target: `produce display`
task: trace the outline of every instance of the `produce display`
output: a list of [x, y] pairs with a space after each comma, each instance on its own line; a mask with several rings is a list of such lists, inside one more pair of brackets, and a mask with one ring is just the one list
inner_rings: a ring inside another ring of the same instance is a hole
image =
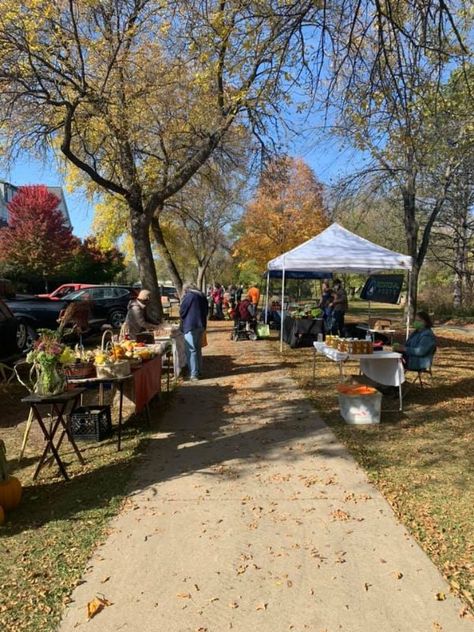
[[130, 340], [125, 340], [122, 342], [114, 342], [110, 344], [105, 348], [99, 348], [94, 353], [94, 361], [96, 366], [110, 366], [128, 360], [131, 366], [137, 366], [144, 362], [149, 361], [157, 355], [154, 346]]
[[290, 316], [295, 319], [310, 318], [314, 319], [322, 317], [322, 310], [314, 304], [307, 304], [302, 307], [295, 309], [289, 312]]
[[325, 341], [326, 345], [339, 351], [355, 355], [364, 354], [369, 354], [373, 353], [373, 345], [372, 341], [349, 338], [343, 338], [333, 335], [327, 335]]

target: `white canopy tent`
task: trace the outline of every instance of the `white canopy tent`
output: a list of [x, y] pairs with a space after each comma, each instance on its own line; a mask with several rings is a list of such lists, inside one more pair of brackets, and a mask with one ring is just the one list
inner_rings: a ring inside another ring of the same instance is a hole
[[[266, 295], [268, 308], [268, 291], [271, 272], [281, 271], [282, 279], [282, 311], [284, 302], [285, 288], [285, 277], [290, 272], [314, 272], [327, 271], [345, 273], [359, 273], [368, 275], [389, 270], [406, 270], [409, 275], [409, 287], [411, 282], [412, 257], [389, 250], [373, 243], [349, 231], [336, 222], [316, 236], [267, 263], [267, 286]], [[283, 317], [281, 323], [281, 350], [283, 339]], [[410, 290], [407, 297], [410, 301]], [[409, 327], [407, 320], [407, 332]]]

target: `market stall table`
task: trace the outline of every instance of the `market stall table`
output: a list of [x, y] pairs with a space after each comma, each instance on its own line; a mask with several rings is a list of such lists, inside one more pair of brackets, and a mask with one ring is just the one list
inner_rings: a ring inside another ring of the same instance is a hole
[[313, 385], [315, 381], [316, 371], [316, 352], [331, 360], [338, 363], [340, 374], [340, 380], [344, 377], [343, 364], [349, 360], [359, 361], [360, 365], [360, 372], [374, 382], [382, 385], [398, 387], [399, 395], [399, 410], [401, 411], [403, 407], [402, 385], [405, 380], [403, 365], [401, 360], [402, 354], [389, 351], [378, 351], [367, 354], [356, 354], [340, 351], [328, 346], [323, 342], [315, 342], [313, 346]]
[[300, 318], [296, 319], [288, 315], [284, 317], [283, 326], [283, 340], [292, 348], [307, 346], [311, 346], [314, 341], [318, 338], [318, 334], [323, 334], [323, 318]]
[[[155, 342], [164, 343], [170, 345], [169, 351], [172, 357], [172, 367], [175, 381], [181, 374], [183, 370], [187, 365], [187, 361], [185, 349], [184, 334], [180, 331], [173, 331], [167, 336], [161, 336], [155, 337]], [[168, 391], [169, 389], [169, 383], [168, 385]]]
[[99, 404], [103, 404], [103, 385], [108, 384], [118, 387], [119, 395], [118, 441], [118, 451], [121, 451], [121, 439], [123, 420], [123, 402], [124, 396], [134, 404], [135, 412], [138, 414], [144, 410], [146, 411], [148, 421], [150, 421], [148, 405], [155, 396], [161, 394], [162, 358], [161, 354], [165, 353], [171, 347], [166, 343], [161, 343], [155, 346], [159, 347], [159, 353], [153, 358], [142, 363], [139, 367], [133, 368], [130, 375], [123, 377], [107, 377], [101, 378], [95, 377], [80, 379], [69, 379], [68, 382], [75, 385], [90, 385], [99, 387]]
[[[81, 386], [85, 387], [90, 386], [97, 386], [99, 389], [99, 405], [104, 405], [104, 396], [103, 389], [104, 385], [118, 386], [119, 396], [118, 434], [118, 451], [121, 451], [121, 442], [123, 413], [123, 404], [124, 384], [128, 381], [132, 380], [133, 374], [129, 375], [124, 377], [110, 378], [100, 378], [96, 377], [84, 378], [69, 378], [67, 383], [76, 386]], [[81, 390], [85, 391], [86, 387]]]
[[[46, 461], [49, 450], [51, 450], [52, 455], [59, 467], [61, 473], [66, 481], [69, 479], [66, 469], [59, 455], [59, 449], [65, 436], [72, 446], [80, 463], [84, 466], [84, 461], [80, 451], [76, 444], [71, 432], [67, 417], [70, 416], [77, 406], [80, 398], [85, 390], [84, 388], [77, 388], [52, 396], [42, 396], [35, 394], [22, 398], [22, 402], [29, 405], [33, 416], [37, 421], [44, 436], [46, 445], [33, 477], [35, 481]], [[45, 421], [41, 409], [45, 406], [49, 406], [51, 413], [51, 418], [48, 425]], [[63, 430], [56, 445], [54, 441], [56, 434], [59, 429]], [[68, 413], [67, 410], [69, 405], [70, 409]]]

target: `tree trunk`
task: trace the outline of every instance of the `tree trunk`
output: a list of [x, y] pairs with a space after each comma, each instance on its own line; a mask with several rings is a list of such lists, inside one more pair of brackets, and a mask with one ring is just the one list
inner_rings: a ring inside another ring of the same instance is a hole
[[[403, 189], [402, 193], [403, 197], [404, 217], [405, 232], [406, 236], [408, 253], [412, 258], [413, 267], [411, 277], [411, 284], [406, 295], [410, 297], [410, 320], [413, 321], [417, 305], [418, 283], [419, 274], [418, 255], [418, 226], [415, 215], [416, 208], [415, 197], [415, 188], [414, 179], [410, 179], [407, 188]], [[408, 315], [408, 300], [407, 302], [406, 315]]]
[[468, 228], [469, 220], [469, 209], [471, 201], [469, 186], [463, 183], [461, 189], [458, 212], [454, 229], [455, 270], [454, 276], [453, 299], [453, 308], [461, 308], [464, 303], [464, 288], [467, 284], [468, 268], [468, 256], [469, 232]]
[[206, 288], [205, 277], [208, 266], [208, 261], [207, 263], [199, 264], [197, 269], [196, 282], [197, 287], [203, 292], [205, 293], [206, 292]]
[[171, 278], [180, 296], [182, 295], [183, 289], [183, 282], [179, 272], [175, 264], [165, 241], [161, 228], [158, 216], [153, 216], [151, 223], [152, 231], [161, 256], [162, 256]]
[[139, 209], [134, 207], [130, 203], [131, 227], [131, 233], [134, 245], [135, 256], [138, 268], [139, 277], [142, 284], [142, 289], [148, 289], [151, 293], [151, 299], [149, 309], [150, 316], [155, 319], [159, 320], [163, 320], [163, 313], [160, 292], [158, 285], [156, 270], [150, 241], [149, 230], [149, 221], [143, 212]]
[[456, 231], [454, 240], [455, 256], [455, 268], [453, 280], [453, 308], [458, 309], [462, 307], [463, 299], [463, 286], [464, 268], [465, 252], [464, 241], [461, 234], [460, 236]]

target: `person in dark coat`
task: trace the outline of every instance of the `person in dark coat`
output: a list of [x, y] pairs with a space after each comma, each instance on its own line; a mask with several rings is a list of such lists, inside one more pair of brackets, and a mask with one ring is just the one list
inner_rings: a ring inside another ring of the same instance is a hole
[[184, 295], [181, 301], [180, 308], [180, 314], [185, 343], [185, 348], [191, 380], [197, 380], [201, 377], [202, 371], [202, 343], [207, 324], [208, 305], [206, 297], [194, 284], [186, 284], [184, 287]]
[[348, 309], [348, 305], [347, 294], [342, 286], [342, 282], [337, 278], [333, 283], [333, 298], [330, 306], [332, 309], [332, 334], [338, 335], [342, 337], [345, 335], [344, 326], [345, 314]]

